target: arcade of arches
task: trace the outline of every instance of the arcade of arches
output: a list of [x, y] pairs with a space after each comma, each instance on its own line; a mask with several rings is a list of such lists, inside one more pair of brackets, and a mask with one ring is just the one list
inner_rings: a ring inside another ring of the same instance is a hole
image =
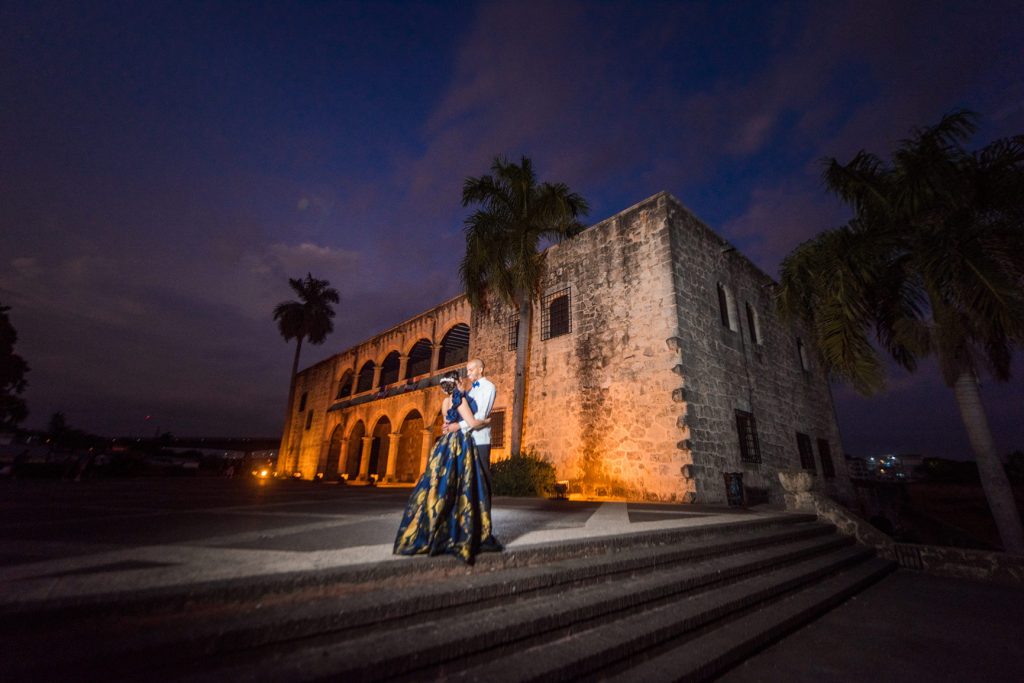
[[411, 483], [416, 481], [424, 470], [430, 449], [441, 434], [441, 418], [439, 413], [429, 426], [425, 426], [424, 418], [418, 409], [413, 409], [406, 414], [396, 429], [387, 415], [379, 417], [369, 433], [365, 421], [359, 418], [345, 436], [345, 431], [340, 424], [333, 430], [327, 450], [326, 461], [322, 469], [326, 480], [342, 479], [361, 482], [372, 481]]
[[431, 379], [448, 369], [461, 367], [468, 359], [471, 332], [469, 303], [462, 297], [457, 297], [372, 339], [301, 372], [297, 392], [310, 397], [308, 405], [296, 403], [291, 415], [292, 423], [288, 442], [279, 461], [280, 471], [296, 476], [367, 483], [375, 482], [414, 483], [424, 469], [430, 449], [441, 434], [439, 408], [444, 395]]

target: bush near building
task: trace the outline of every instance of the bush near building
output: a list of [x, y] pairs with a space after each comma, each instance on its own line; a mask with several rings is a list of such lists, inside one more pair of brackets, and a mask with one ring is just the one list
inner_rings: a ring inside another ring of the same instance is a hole
[[533, 454], [525, 454], [519, 457], [512, 457], [491, 464], [492, 495], [531, 497], [545, 497], [553, 495], [555, 490], [555, 468], [550, 462]]

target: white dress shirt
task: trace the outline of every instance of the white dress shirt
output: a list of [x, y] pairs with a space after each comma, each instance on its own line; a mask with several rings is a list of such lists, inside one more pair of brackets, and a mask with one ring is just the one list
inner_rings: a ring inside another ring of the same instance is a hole
[[[474, 417], [479, 420], [487, 419], [495, 401], [496, 391], [495, 385], [482, 376], [474, 385], [468, 394], [475, 401], [477, 408]], [[459, 424], [463, 432], [469, 432], [477, 445], [491, 445], [491, 430], [489, 425], [476, 429], [471, 429], [466, 421], [462, 420]]]

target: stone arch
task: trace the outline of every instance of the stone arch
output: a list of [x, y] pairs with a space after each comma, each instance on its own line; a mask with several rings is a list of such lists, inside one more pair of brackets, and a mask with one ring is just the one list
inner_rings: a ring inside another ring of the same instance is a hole
[[344, 472], [347, 476], [348, 480], [355, 480], [359, 473], [362, 444], [362, 440], [366, 433], [365, 423], [361, 420], [357, 420], [349, 432], [347, 452], [345, 456]]
[[442, 433], [443, 421], [442, 416], [439, 411], [435, 414], [435, 418], [431, 424], [432, 440], [435, 440], [440, 437]]
[[376, 474], [378, 481], [382, 480], [386, 473], [391, 434], [393, 430], [392, 422], [385, 413], [378, 418], [371, 433], [372, 438], [368, 474]]
[[341, 378], [338, 383], [337, 393], [335, 399], [341, 399], [346, 398], [352, 394], [353, 381], [354, 377], [354, 372], [351, 368], [345, 370]]
[[343, 466], [342, 459], [343, 455], [341, 451], [344, 430], [342, 425], [338, 423], [332, 431], [328, 446], [326, 461], [324, 468], [324, 478], [326, 481], [335, 480], [341, 472]]
[[401, 424], [399, 444], [395, 472], [398, 481], [414, 482], [420, 473], [420, 456], [422, 451], [424, 420], [420, 412], [413, 408], [406, 415]]
[[400, 360], [400, 355], [399, 351], [395, 350], [389, 353], [384, 359], [381, 364], [381, 370], [379, 382], [381, 387], [392, 384], [399, 380]]
[[466, 362], [468, 358], [470, 331], [469, 325], [463, 322], [459, 322], [448, 329], [441, 339], [441, 348], [438, 365], [438, 369], [444, 368]]
[[[356, 433], [358, 427], [365, 435], [366, 426], [363, 419], [359, 418], [351, 421], [348, 430], [347, 437], [350, 441], [357, 436]], [[352, 417], [356, 417], [353, 414]]]
[[431, 368], [432, 354], [432, 342], [427, 338], [424, 337], [417, 340], [409, 350], [407, 354], [408, 358], [405, 376], [401, 379], [409, 379], [421, 375], [429, 373]]
[[376, 366], [373, 360], [369, 360], [364, 363], [360, 369], [357, 382], [356, 393], [360, 393], [372, 389], [373, 379]]
[[397, 344], [389, 343], [386, 347], [377, 354], [377, 361], [380, 365], [388, 357], [396, 354], [401, 355], [402, 351], [401, 344]]

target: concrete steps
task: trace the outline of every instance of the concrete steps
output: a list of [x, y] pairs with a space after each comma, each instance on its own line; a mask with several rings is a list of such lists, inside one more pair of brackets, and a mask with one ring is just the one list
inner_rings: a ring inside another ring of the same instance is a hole
[[[46, 639], [63, 645], [44, 659], [42, 651], [28, 652], [24, 662], [0, 664], [2, 678], [102, 680], [290, 681], [311, 680], [544, 680], [612, 675], [632, 681], [630, 670], [680, 674], [675, 661], [686, 661], [694, 680], [733, 665], [758, 648], [835, 605], [892, 568], [826, 525], [796, 517], [754, 526], [644, 535], [631, 544], [625, 538], [596, 539], [567, 548], [534, 548], [517, 559], [510, 553], [489, 568], [437, 574], [436, 559], [410, 559], [399, 573], [310, 595], [308, 586], [276, 593], [269, 604], [242, 599], [181, 610], [170, 609], [173, 599], [119, 616], [88, 616], [72, 605], [58, 628], [59, 610], [51, 612]], [[10, 645], [31, 647], [44, 627], [38, 622], [23, 633], [0, 633]], [[702, 638], [701, 656], [690, 663], [686, 643]]]

